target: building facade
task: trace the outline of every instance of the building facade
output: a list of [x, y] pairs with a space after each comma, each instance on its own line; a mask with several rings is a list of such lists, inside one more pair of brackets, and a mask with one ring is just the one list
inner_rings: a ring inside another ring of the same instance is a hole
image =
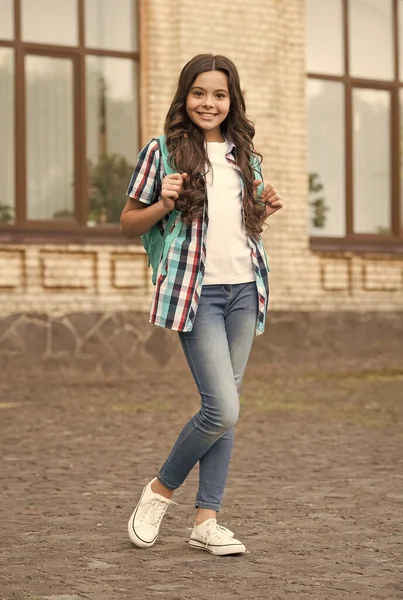
[[69, 315], [107, 314], [147, 312], [153, 288], [140, 242], [121, 239], [118, 222], [126, 186], [139, 149], [151, 136], [160, 134], [182, 65], [196, 53], [209, 52], [228, 55], [239, 68], [248, 113], [256, 123], [255, 145], [264, 157], [263, 176], [283, 193], [286, 207], [269, 219], [264, 238], [271, 269], [271, 311], [403, 311], [403, 0], [269, 0], [260, 4], [236, 0], [204, 3], [202, 7], [188, 0], [66, 0], [4, 0], [0, 5], [0, 212], [0, 317], [3, 321], [3, 342], [9, 325], [25, 314], [40, 314], [61, 322]]

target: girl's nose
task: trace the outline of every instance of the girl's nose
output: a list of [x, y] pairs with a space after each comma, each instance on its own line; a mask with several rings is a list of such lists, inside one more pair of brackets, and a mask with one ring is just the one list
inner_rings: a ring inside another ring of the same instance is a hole
[[208, 107], [212, 107], [214, 106], [213, 101], [209, 99], [205, 99], [203, 103], [204, 106]]

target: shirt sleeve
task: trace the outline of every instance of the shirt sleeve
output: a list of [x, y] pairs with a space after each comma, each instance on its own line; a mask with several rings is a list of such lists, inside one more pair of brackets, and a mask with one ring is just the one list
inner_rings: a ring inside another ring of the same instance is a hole
[[157, 201], [159, 196], [160, 184], [160, 177], [159, 173], [160, 165], [160, 148], [157, 140], [153, 138], [146, 145], [139, 153], [136, 167], [131, 177], [127, 192], [127, 196], [131, 198], [142, 202], [149, 205]]
[[257, 189], [257, 199], [259, 203], [264, 204], [266, 203], [261, 202], [260, 197], [264, 190], [264, 180], [261, 165], [258, 160], [257, 157], [253, 156], [252, 163], [252, 167], [254, 168], [254, 172], [256, 179], [262, 180]]

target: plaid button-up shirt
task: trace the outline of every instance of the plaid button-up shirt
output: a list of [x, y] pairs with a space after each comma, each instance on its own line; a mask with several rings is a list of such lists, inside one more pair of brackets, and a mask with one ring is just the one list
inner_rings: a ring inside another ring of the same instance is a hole
[[[191, 331], [195, 320], [204, 278], [206, 255], [206, 242], [208, 223], [207, 196], [204, 214], [190, 225], [183, 225], [179, 234], [172, 243], [168, 251], [165, 274], [161, 273], [162, 269], [160, 264], [150, 312], [150, 322], [156, 325], [175, 330], [186, 332]], [[127, 193], [129, 197], [151, 205], [160, 199], [162, 180], [165, 176], [164, 168], [158, 139], [153, 138], [140, 152], [137, 165], [131, 178]], [[256, 282], [258, 301], [258, 314], [256, 326], [256, 336], [264, 332], [269, 293], [268, 278], [269, 269], [262, 238], [256, 241], [248, 236]], [[236, 148], [233, 143], [229, 143], [226, 159], [239, 171], [235, 159]], [[169, 215], [158, 224], [162, 228], [166, 226]], [[241, 176], [242, 194], [244, 193], [243, 180]]]

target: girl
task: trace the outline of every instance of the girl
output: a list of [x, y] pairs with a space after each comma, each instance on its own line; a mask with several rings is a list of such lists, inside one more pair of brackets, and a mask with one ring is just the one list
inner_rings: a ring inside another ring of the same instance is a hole
[[185, 480], [192, 468], [199, 462], [199, 486], [196, 498], [197, 511], [189, 545], [219, 555], [245, 553], [245, 547], [230, 531], [217, 523], [233, 445], [234, 427], [238, 419], [240, 387], [254, 336], [263, 333], [268, 299], [268, 269], [261, 234], [264, 220], [283, 206], [282, 198], [269, 184], [258, 199], [256, 191], [261, 181], [255, 179], [253, 165], [258, 168], [262, 158], [253, 148], [254, 126], [247, 118], [237, 68], [226, 57], [201, 54], [189, 61], [182, 70], [177, 90], [166, 118], [165, 126], [166, 142], [171, 164], [178, 172], [167, 176], [164, 171], [159, 139], [152, 139], [142, 150], [128, 189], [129, 198], [121, 217], [121, 231], [128, 238], [142, 235], [157, 223], [163, 230], [170, 212], [175, 208], [182, 223], [179, 234], [170, 246], [165, 264], [160, 263], [151, 309], [150, 322], [178, 331], [183, 350], [201, 397], [201, 410], [185, 425], [161, 470], [146, 486], [128, 524], [129, 537], [136, 546], [147, 548], [155, 544], [161, 522], [174, 492]]

